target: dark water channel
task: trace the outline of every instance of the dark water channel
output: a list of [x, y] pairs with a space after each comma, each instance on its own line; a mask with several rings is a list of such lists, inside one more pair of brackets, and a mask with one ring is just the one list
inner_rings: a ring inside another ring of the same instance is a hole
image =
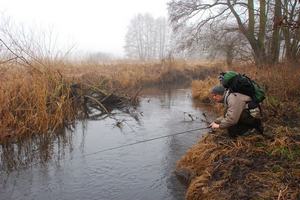
[[[174, 174], [176, 161], [201, 137], [204, 131], [198, 131], [151, 141], [108, 151], [100, 152], [109, 148], [183, 131], [203, 127], [207, 125], [200, 121], [204, 118], [198, 107], [192, 101], [190, 89], [154, 90], [145, 91], [137, 109], [131, 116], [121, 113], [102, 120], [91, 120], [76, 123], [74, 132], [65, 132], [60, 136], [43, 139], [38, 138], [23, 145], [20, 150], [17, 144], [8, 151], [6, 146], [0, 148], [1, 159], [0, 190], [0, 200], [19, 199], [68, 199], [133, 200], [180, 200], [184, 199], [185, 186], [181, 184]], [[10, 151], [16, 158], [6, 156]], [[194, 117], [193, 122], [188, 114]]]

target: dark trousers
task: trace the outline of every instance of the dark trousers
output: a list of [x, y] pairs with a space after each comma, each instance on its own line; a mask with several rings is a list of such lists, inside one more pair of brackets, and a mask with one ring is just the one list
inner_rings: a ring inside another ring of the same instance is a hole
[[240, 119], [239, 119], [238, 123], [228, 128], [228, 133], [230, 137], [235, 137], [239, 135], [244, 135], [248, 130], [255, 129], [258, 133], [263, 134], [263, 129], [261, 120], [253, 117], [252, 115], [251, 117], [249, 110], [244, 110], [241, 115]]

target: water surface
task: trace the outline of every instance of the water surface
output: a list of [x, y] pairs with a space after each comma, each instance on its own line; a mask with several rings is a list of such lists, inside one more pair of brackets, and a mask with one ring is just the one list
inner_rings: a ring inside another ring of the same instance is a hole
[[[178, 200], [184, 199], [185, 186], [180, 183], [174, 173], [176, 162], [201, 136], [205, 130], [164, 138], [111, 150], [107, 149], [179, 132], [206, 126], [201, 120], [203, 116], [200, 110], [194, 106], [191, 97], [190, 90], [186, 89], [171, 90], [151, 90], [145, 91], [138, 107], [131, 115], [120, 113], [102, 120], [90, 120], [76, 123], [74, 132], [67, 131], [56, 137], [49, 137], [37, 138], [22, 145], [22, 150], [18, 149], [18, 143], [13, 147], [0, 147], [2, 169], [0, 176], [0, 199], [6, 200], [11, 199], [64, 199], [68, 200], [85, 199], [116, 200]], [[8, 152], [12, 152], [16, 158], [6, 159]]]

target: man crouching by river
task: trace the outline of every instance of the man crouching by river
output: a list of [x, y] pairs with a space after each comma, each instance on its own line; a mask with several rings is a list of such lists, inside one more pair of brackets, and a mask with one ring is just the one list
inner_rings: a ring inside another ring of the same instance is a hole
[[211, 129], [227, 129], [230, 137], [235, 137], [239, 135], [247, 135], [255, 132], [256, 131], [261, 134], [263, 134], [263, 129], [261, 119], [259, 118], [260, 113], [258, 108], [254, 109], [248, 109], [247, 101], [248, 102], [252, 101], [250, 97], [240, 93], [236, 93], [230, 92], [223, 87], [221, 84], [212, 88], [210, 92], [212, 98], [215, 102], [222, 103], [223, 101], [225, 108], [224, 117], [220, 117], [210, 124]]

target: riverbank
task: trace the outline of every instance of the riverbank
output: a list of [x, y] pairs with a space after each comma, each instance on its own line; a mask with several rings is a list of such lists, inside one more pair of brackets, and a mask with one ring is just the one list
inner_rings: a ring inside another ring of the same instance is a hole
[[108, 64], [58, 62], [50, 61], [44, 62], [40, 61], [23, 65], [8, 64], [0, 66], [0, 78], [2, 83], [0, 89], [0, 142], [8, 140], [20, 139], [24, 136], [40, 134], [50, 134], [67, 126], [71, 126], [76, 119], [85, 117], [92, 112], [91, 110], [96, 108], [101, 113], [106, 114], [121, 103], [125, 101], [128, 104], [136, 102], [138, 93], [142, 87], [189, 82], [194, 79], [202, 79], [209, 75], [218, 71], [216, 67], [209, 66], [205, 67], [201, 64], [196, 62], [190, 63], [182, 61], [171, 61], [142, 63], [134, 62], [119, 62]]
[[[256, 80], [266, 89], [267, 97], [263, 104], [265, 135], [255, 135], [239, 137], [235, 139], [230, 139], [226, 133], [221, 131], [206, 135], [183, 156], [177, 163], [177, 174], [183, 177], [189, 186], [186, 195], [186, 200], [214, 199], [300, 199], [300, 135], [299, 123], [300, 115], [300, 78], [300, 70], [296, 68], [292, 68], [285, 66], [259, 69], [252, 66], [231, 69], [246, 74], [250, 77]], [[207, 81], [197, 81], [193, 83], [193, 96], [206, 102], [209, 100], [206, 93], [200, 92], [205, 90], [208, 91], [212, 86], [218, 82], [216, 78], [218, 74], [216, 74]]]

